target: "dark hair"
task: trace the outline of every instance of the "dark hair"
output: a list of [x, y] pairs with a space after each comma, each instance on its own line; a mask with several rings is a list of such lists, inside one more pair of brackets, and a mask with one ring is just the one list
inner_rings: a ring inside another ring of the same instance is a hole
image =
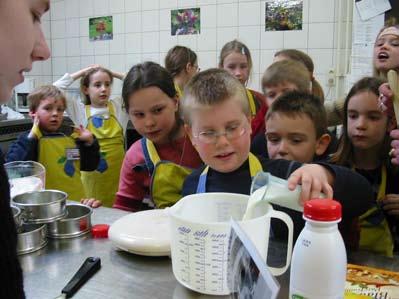
[[108, 74], [109, 75], [111, 84], [113, 83], [113, 76], [111, 71], [105, 68], [101, 67], [95, 67], [97, 68], [92, 68], [85, 73], [82, 77], [80, 81], [80, 90], [85, 100], [84, 102], [87, 106], [91, 104], [91, 100], [89, 96], [84, 93], [85, 88], [88, 88], [90, 84], [92, 75], [98, 72], [103, 72]]
[[[353, 166], [354, 161], [353, 152], [353, 146], [347, 132], [348, 124], [347, 117], [348, 119], [348, 104], [351, 98], [357, 94], [366, 91], [371, 92], [378, 97], [380, 93], [379, 92], [379, 86], [385, 81], [380, 78], [370, 77], [364, 77], [358, 81], [353, 85], [345, 99], [344, 108], [344, 114], [342, 130], [342, 134], [339, 140], [338, 148], [336, 153], [331, 156], [331, 162], [341, 165], [349, 166]], [[389, 134], [386, 134], [380, 154], [380, 161], [387, 161], [389, 157], [388, 154], [390, 147], [390, 139]]]
[[247, 59], [248, 65], [249, 75], [250, 75], [252, 68], [253, 65], [251, 56], [249, 48], [243, 43], [236, 39], [226, 43], [221, 50], [219, 60], [219, 68], [223, 68], [225, 58], [230, 54], [233, 53], [239, 53], [245, 55]]
[[169, 71], [173, 78], [178, 75], [181, 71], [185, 70], [187, 64], [189, 63], [193, 66], [197, 60], [197, 56], [195, 52], [190, 49], [186, 47], [177, 45], [169, 50], [165, 58], [165, 68]]
[[305, 115], [310, 118], [313, 124], [316, 134], [316, 138], [320, 138], [320, 137], [327, 132], [327, 118], [325, 109], [319, 98], [309, 93], [296, 91], [291, 91], [284, 94], [277, 98], [269, 108], [265, 118], [267, 121], [273, 114], [280, 113], [290, 117], [293, 117]]
[[56, 100], [61, 100], [64, 104], [65, 109], [66, 107], [66, 98], [64, 94], [60, 89], [53, 85], [44, 85], [34, 89], [28, 96], [29, 108], [30, 112], [36, 112], [36, 111], [40, 104], [40, 102], [48, 98], [52, 98]]
[[310, 56], [303, 52], [299, 50], [295, 49], [284, 49], [275, 53], [274, 57], [281, 56], [283, 56], [291, 60], [302, 62], [309, 72], [310, 73], [310, 77], [312, 84], [312, 94], [320, 98], [323, 103], [324, 101], [324, 93], [322, 88], [319, 82], [315, 79], [313, 74], [314, 72], [314, 64]]

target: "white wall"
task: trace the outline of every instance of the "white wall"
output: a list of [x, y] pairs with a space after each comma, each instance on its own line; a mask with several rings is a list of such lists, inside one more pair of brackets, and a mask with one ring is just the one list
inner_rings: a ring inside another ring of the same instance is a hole
[[[201, 69], [217, 66], [219, 52], [225, 42], [238, 38], [250, 48], [254, 62], [254, 66], [250, 87], [260, 90], [259, 83], [262, 73], [271, 62], [275, 51], [285, 48], [295, 48], [305, 51], [313, 58], [315, 65], [315, 76], [321, 83], [329, 99], [334, 97], [334, 88], [328, 89], [326, 82], [328, 71], [335, 66], [337, 38], [338, 0], [303, 0], [303, 31], [264, 32], [264, 19], [265, 1], [237, 0], [58, 0], [51, 3], [51, 11], [43, 19], [45, 34], [52, 51], [52, 58], [45, 62], [36, 63], [30, 76], [36, 77], [36, 84], [50, 83], [67, 72], [73, 72], [90, 64], [97, 63], [116, 71], [126, 71], [134, 64], [147, 60], [152, 60], [162, 64], [167, 50], [177, 44], [188, 46], [198, 54]], [[170, 9], [201, 7], [201, 35], [170, 36]], [[113, 15], [114, 40], [90, 42], [88, 35], [88, 22], [90, 17]], [[121, 82], [115, 82], [113, 93], [120, 94]]]

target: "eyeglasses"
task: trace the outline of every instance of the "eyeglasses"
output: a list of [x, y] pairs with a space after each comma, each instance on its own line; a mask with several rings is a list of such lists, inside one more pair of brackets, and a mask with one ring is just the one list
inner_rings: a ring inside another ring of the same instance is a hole
[[233, 125], [235, 126], [226, 127], [225, 132], [205, 131], [193, 136], [193, 137], [197, 139], [201, 142], [205, 144], [216, 144], [218, 137], [223, 136], [225, 136], [229, 141], [237, 139], [246, 133], [247, 129], [245, 126], [239, 125]]

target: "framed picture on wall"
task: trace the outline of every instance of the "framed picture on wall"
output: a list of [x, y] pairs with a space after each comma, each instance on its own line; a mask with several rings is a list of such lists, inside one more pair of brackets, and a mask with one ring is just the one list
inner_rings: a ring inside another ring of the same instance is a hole
[[171, 35], [183, 35], [196, 34], [200, 34], [200, 8], [191, 8], [187, 9], [180, 9], [171, 11]]
[[105, 17], [101, 17], [91, 18], [89, 20], [89, 35], [90, 41], [108, 40], [112, 40], [113, 38], [113, 25], [112, 16], [103, 16]]
[[273, 31], [296, 30], [302, 30], [303, 4], [303, 0], [270, 0], [265, 3], [265, 31]]

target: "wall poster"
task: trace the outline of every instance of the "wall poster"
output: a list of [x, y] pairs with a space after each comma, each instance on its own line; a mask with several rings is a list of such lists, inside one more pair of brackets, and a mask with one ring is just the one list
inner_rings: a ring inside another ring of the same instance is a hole
[[89, 35], [90, 41], [108, 40], [112, 40], [113, 38], [113, 25], [112, 16], [107, 16], [103, 17], [89, 18]]
[[302, 30], [303, 0], [271, 0], [266, 2], [265, 9], [265, 31], [273, 31], [296, 30]]
[[181, 35], [196, 34], [200, 34], [200, 8], [188, 8], [190, 9], [185, 9], [171, 10], [171, 35]]

